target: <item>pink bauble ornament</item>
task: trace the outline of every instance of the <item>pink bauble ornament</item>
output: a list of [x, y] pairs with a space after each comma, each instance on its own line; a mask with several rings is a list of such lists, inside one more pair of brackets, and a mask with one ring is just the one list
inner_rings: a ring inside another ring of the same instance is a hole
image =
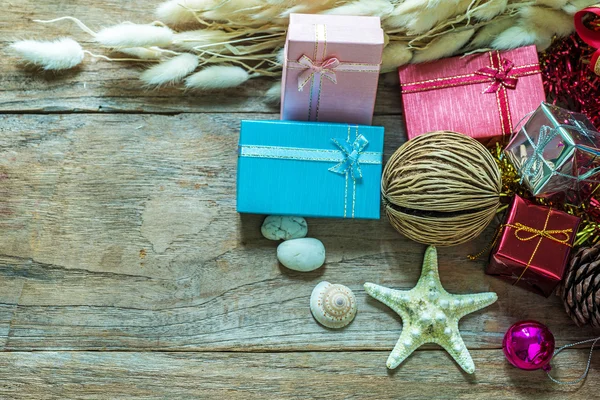
[[555, 340], [553, 335], [547, 327], [539, 322], [531, 320], [516, 322], [507, 331], [504, 337], [502, 347], [507, 360], [516, 367], [525, 370], [534, 370], [546, 367], [553, 356], [555, 348]]

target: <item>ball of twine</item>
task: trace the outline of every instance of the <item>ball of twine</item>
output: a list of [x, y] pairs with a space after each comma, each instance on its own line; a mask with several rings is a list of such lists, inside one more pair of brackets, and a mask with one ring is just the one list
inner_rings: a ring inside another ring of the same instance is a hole
[[481, 144], [472, 138], [458, 133], [446, 131], [437, 131], [418, 136], [402, 145], [392, 156], [384, 169], [381, 186], [387, 216], [395, 229], [412, 240], [422, 243], [440, 246], [450, 246], [468, 241], [479, 235], [492, 220], [500, 204], [501, 173], [491, 153]]

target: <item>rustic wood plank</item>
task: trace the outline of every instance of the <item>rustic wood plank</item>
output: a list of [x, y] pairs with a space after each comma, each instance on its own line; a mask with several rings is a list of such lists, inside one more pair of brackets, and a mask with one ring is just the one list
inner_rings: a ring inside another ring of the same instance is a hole
[[[589, 380], [581, 387], [554, 384], [540, 371], [527, 372], [518, 370], [508, 365], [500, 350], [480, 350], [472, 352], [477, 368], [476, 375], [470, 376], [461, 373], [452, 360], [440, 351], [417, 351], [405, 364], [393, 372], [387, 371], [385, 365], [386, 352], [292, 353], [249, 354], [245, 353], [204, 353], [182, 352], [167, 353], [103, 352], [6, 352], [0, 354], [0, 397], [14, 399], [61, 399], [66, 398], [107, 399], [221, 398], [232, 399], [346, 398], [357, 399], [464, 399], [503, 398], [586, 399], [595, 398], [599, 387], [596, 377], [600, 365], [596, 358]], [[586, 350], [574, 350], [564, 353], [554, 374], [565, 379], [572, 379], [580, 373], [587, 356]]]
[[[275, 257], [275, 244], [260, 236], [261, 217], [235, 214], [235, 176], [238, 126], [241, 118], [277, 118], [268, 114], [216, 114], [147, 115], [104, 114], [84, 115], [0, 115], [0, 286], [10, 289], [0, 292], [0, 302], [6, 309], [0, 316], [0, 333], [6, 350], [108, 349], [267, 350], [387, 350], [393, 347], [401, 328], [400, 318], [380, 303], [368, 298], [361, 286], [366, 280], [401, 289], [413, 287], [419, 275], [424, 247], [399, 236], [385, 220], [369, 221], [310, 219], [310, 235], [322, 239], [328, 252], [326, 267], [310, 273], [296, 273], [279, 266]], [[440, 271], [445, 288], [454, 293], [497, 291], [500, 302], [463, 320], [460, 327], [469, 348], [499, 348], [504, 330], [518, 319], [535, 318], [548, 324], [562, 343], [591, 337], [592, 331], [575, 327], [564, 313], [557, 298], [547, 300], [483, 274], [484, 260], [470, 264], [464, 256], [481, 248], [490, 240], [491, 230], [474, 243], [440, 250]], [[348, 328], [336, 333], [314, 323], [307, 302], [314, 285], [322, 280], [344, 283], [357, 292], [359, 309], [357, 318]], [[386, 158], [403, 142], [402, 121], [396, 116], [378, 117], [374, 123], [386, 126]]]
[[[10, 41], [23, 38], [36, 38], [45, 39], [69, 36], [83, 43], [89, 49], [101, 54], [105, 51], [92, 44], [89, 36], [69, 21], [45, 25], [33, 22], [32, 19], [51, 19], [69, 15], [79, 18], [95, 30], [109, 25], [127, 20], [140, 23], [153, 22], [155, 6], [162, 0], [108, 0], [100, 2], [90, 2], [86, 0], [49, 0], [42, 2], [31, 0], [7, 1], [0, 16], [0, 106], [0, 112], [143, 112], [178, 113], [183, 112], [279, 112], [278, 106], [266, 103], [262, 95], [276, 81], [271, 79], [256, 79], [241, 87], [229, 90], [207, 93], [192, 91], [184, 93], [180, 87], [163, 88], [155, 91], [142, 88], [138, 76], [142, 68], [140, 64], [99, 61], [90, 60], [87, 56], [85, 63], [71, 71], [57, 72], [43, 72], [23, 67], [7, 47]], [[396, 114], [401, 113], [397, 74], [389, 74], [380, 81], [376, 114]]]

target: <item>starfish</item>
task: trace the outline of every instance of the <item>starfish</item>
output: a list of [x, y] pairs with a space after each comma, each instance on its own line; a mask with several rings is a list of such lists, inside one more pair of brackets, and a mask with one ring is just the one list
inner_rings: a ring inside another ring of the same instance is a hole
[[494, 303], [497, 299], [496, 293], [491, 292], [475, 294], [457, 295], [448, 293], [441, 284], [438, 271], [437, 252], [435, 246], [429, 246], [425, 253], [421, 275], [417, 284], [414, 288], [408, 291], [391, 289], [371, 283], [365, 283], [364, 287], [368, 294], [388, 306], [401, 316], [403, 324], [403, 328], [399, 339], [387, 361], [388, 369], [394, 369], [419, 347], [426, 343], [435, 343], [441, 346], [449, 353], [465, 372], [472, 374], [475, 370], [475, 365], [460, 335], [457, 322], [466, 315], [474, 312]]

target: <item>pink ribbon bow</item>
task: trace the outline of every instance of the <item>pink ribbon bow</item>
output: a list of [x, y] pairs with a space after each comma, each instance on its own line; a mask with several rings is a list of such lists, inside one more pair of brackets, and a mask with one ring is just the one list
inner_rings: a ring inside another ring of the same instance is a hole
[[514, 66], [513, 62], [507, 59], [502, 59], [501, 63], [495, 68], [491, 66], [487, 66], [480, 69], [475, 72], [477, 74], [492, 77], [494, 80], [490, 86], [486, 88], [483, 93], [493, 93], [498, 91], [503, 86], [509, 89], [515, 89], [518, 81], [517, 75], [509, 75]]
[[298, 77], [298, 90], [302, 91], [304, 86], [316, 75], [320, 75], [326, 77], [335, 84], [337, 84], [335, 69], [340, 65], [340, 61], [334, 57], [325, 60], [321, 63], [315, 62], [304, 54], [297, 62], [306, 68]]

